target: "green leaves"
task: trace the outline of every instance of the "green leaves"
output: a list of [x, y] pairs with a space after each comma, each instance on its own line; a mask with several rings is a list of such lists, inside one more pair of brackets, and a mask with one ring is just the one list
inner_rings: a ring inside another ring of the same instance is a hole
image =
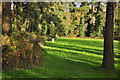
[[45, 35], [47, 31], [47, 25], [46, 21], [43, 21], [42, 24], [42, 34], [44, 34]]

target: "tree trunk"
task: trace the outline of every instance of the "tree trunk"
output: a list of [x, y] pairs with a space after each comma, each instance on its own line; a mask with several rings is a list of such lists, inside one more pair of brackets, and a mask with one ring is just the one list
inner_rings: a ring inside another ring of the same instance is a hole
[[10, 19], [11, 13], [11, 3], [9, 2], [3, 2], [2, 5], [2, 34], [4, 34], [8, 33], [8, 32], [10, 28], [10, 23], [11, 17]]
[[[0, 3], [0, 35], [2, 35], [2, 0]], [[0, 37], [0, 39], [1, 39], [1, 38]]]
[[104, 39], [104, 53], [103, 57], [104, 55], [103, 60], [102, 67], [107, 68], [114, 68], [114, 56], [113, 41], [113, 33], [114, 29], [115, 15], [115, 4], [117, 3], [113, 2], [108, 2], [107, 6], [106, 17], [106, 22], [105, 31], [104, 36], [105, 34]]

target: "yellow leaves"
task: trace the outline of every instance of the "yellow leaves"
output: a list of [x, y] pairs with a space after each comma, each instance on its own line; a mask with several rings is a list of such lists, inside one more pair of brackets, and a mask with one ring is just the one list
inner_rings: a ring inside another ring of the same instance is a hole
[[[29, 40], [28, 41], [26, 37], [22, 37], [22, 38], [18, 36], [16, 38], [15, 35], [9, 38], [11, 39], [9, 40], [10, 44], [7, 44], [8, 46], [9, 52], [6, 53], [8, 54], [4, 54], [2, 55], [3, 57], [0, 61], [4, 63], [3, 64], [5, 63], [4, 67], [10, 66], [8, 67], [12, 68], [13, 66], [16, 67], [27, 67], [27, 65], [32, 64], [34, 64], [33, 60], [34, 61], [36, 62], [34, 63], [38, 63], [39, 62], [39, 58], [38, 60], [40, 54], [36, 53], [38, 52], [34, 53], [33, 52], [33, 42], [32, 44]], [[35, 38], [37, 37], [33, 34], [30, 35], [34, 36], [31, 38], [35, 37]], [[5, 39], [4, 43], [6, 44], [5, 42], [7, 41]], [[39, 51], [37, 48], [36, 51]]]
[[3, 59], [6, 60], [6, 58]]
[[2, 63], [3, 59], [3, 57], [1, 60]]
[[16, 46], [14, 46], [14, 49], [16, 49]]
[[6, 35], [3, 36], [2, 34], [2, 45], [8, 45], [10, 42], [10, 38]]
[[13, 41], [13, 44], [15, 44], [15, 41]]

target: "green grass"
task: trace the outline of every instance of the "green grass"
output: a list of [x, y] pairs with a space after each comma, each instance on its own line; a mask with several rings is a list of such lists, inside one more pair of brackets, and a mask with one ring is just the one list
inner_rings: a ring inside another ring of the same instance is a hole
[[10, 71], [3, 71], [2, 77], [5, 78], [41, 78], [117, 78], [118, 76], [117, 69], [118, 71], [118, 60], [119, 56], [117, 52], [118, 50], [118, 41], [114, 41], [115, 63], [115, 70], [107, 70], [100, 67], [102, 62], [103, 54], [103, 46], [104, 44], [103, 39], [83, 39], [63, 38], [59, 38], [53, 43], [50, 41], [46, 42], [46, 46], [44, 46], [48, 54], [44, 55], [44, 61], [41, 63], [42, 67], [34, 67], [31, 69], [17, 69]]

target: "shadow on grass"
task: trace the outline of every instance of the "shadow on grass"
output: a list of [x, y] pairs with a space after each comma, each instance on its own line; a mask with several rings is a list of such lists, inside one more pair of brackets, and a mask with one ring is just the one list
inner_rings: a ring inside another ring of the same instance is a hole
[[[73, 50], [82, 52], [86, 52], [92, 54], [90, 53], [98, 55], [103, 55], [103, 50], [94, 49], [90, 48], [86, 48], [80, 47], [73, 45], [75, 46], [64, 44], [66, 45], [54, 43], [47, 43], [46, 46], [54, 47], [64, 49]], [[115, 58], [119, 58], [120, 56], [119, 55], [115, 55], [114, 54]], [[75, 54], [75, 53], [74, 52], [74, 54]], [[77, 54], [77, 53], [76, 52], [76, 54]]]
[[[90, 75], [92, 73], [89, 73], [90, 68], [94, 66], [87, 63], [80, 62], [71, 60], [57, 56], [49, 54], [47, 54], [47, 58], [45, 59], [48, 59], [44, 62], [46, 62], [43, 67], [39, 68], [41, 67], [34, 67], [31, 69], [30, 70], [26, 69], [15, 70], [7, 72], [4, 72], [4, 75], [6, 75], [6, 78], [65, 78], [80, 77], [80, 74], [79, 76], [78, 73], [81, 74], [81, 78], [82, 77], [84, 78], [86, 74], [86, 73]], [[96, 74], [97, 72], [98, 71], [94, 71], [93, 74]], [[91, 76], [87, 76], [85, 77], [89, 77]], [[87, 67], [89, 68], [86, 68]], [[79, 70], [81, 71], [78, 71]]]
[[[79, 54], [74, 52], [67, 52], [67, 51], [63, 51], [63, 50], [57, 50], [57, 49], [45, 49], [49, 51], [59, 52], [59, 53], [67, 53], [67, 55], [68, 55], [68, 53], [71, 55], [70, 57], [69, 56], [65, 56], [64, 55], [62, 57], [68, 58], [68, 59], [77, 60], [77, 61], [83, 61], [88, 63], [92, 63], [92, 64], [99, 64], [100, 63], [94, 62], [94, 61], [87, 60], [88, 58], [87, 58], [88, 56], [86, 55]], [[83, 57], [81, 57], [81, 55], [84, 56], [84, 60]], [[77, 59], [74, 56], [78, 57]], [[98, 60], [101, 60], [101, 59], [98, 59]], [[72, 57], [74, 57], [73, 59]], [[61, 54], [58, 54], [61, 55]], [[71, 57], [71, 56], [73, 56]], [[72, 55], [71, 55], [72, 54]], [[77, 54], [78, 54], [78, 55]], [[79, 57], [78, 56], [79, 56]], [[85, 58], [86, 57], [86, 58]]]
[[117, 75], [115, 74], [111, 74], [101, 70], [99, 70], [98, 66], [90, 64], [91, 63], [96, 64], [96, 63], [89, 61], [83, 60], [85, 62], [79, 62], [82, 61], [82, 59], [77, 61], [75, 59], [71, 59], [63, 57], [58, 56], [53, 54], [48, 54], [44, 57], [47, 59], [43, 62], [42, 63], [43, 66], [41, 67], [34, 67], [31, 69], [25, 69], [15, 70], [3, 73], [7, 76], [5, 77], [18, 78], [107, 78], [114, 77]]
[[35, 74], [37, 73], [30, 71], [32, 70], [26, 69], [18, 69], [20, 70], [15, 69], [11, 71], [6, 71], [8, 72], [4, 71], [3, 70], [4, 77], [2, 74], [2, 79], [6, 79], [7, 77], [7, 79], [12, 78], [42, 78], [44, 76], [40, 74], [38, 75]]
[[[96, 41], [92, 39], [83, 39], [85, 40], [79, 39], [66, 39], [68, 38], [64, 39], [59, 38], [58, 40], [57, 38], [57, 42], [61, 42], [62, 44], [62, 42], [67, 43], [78, 45], [82, 45], [91, 46], [99, 47], [103, 47], [103, 42], [98, 40], [98, 42], [96, 39]], [[97, 44], [97, 45], [96, 46], [96, 44]]]
[[[106, 73], [108, 72], [103, 73], [105, 72], [97, 69], [99, 69], [98, 66], [89, 64], [88, 61], [84, 62], [75, 61], [74, 59], [70, 59], [54, 55], [50, 54], [49, 54], [46, 56], [50, 58], [47, 58], [46, 62], [48, 63], [44, 64], [43, 69], [41, 68], [42, 69], [38, 68], [32, 69], [31, 71], [37, 74], [39, 74], [39, 73], [49, 78], [74, 78], [72, 77], [81, 78], [98, 78], [102, 77], [100, 78], [104, 77], [102, 78], [109, 77], [114, 77], [109, 75], [111, 74]], [[111, 75], [113, 75], [112, 73]]]
[[[62, 42], [71, 44], [80, 45], [92, 46], [97, 47], [104, 47], [104, 39], [103, 42], [101, 38], [101, 40], [99, 39], [81, 39], [67, 38], [59, 38], [58, 37], [57, 42], [63, 43]], [[118, 48], [118, 42], [114, 42], [114, 48]]]

